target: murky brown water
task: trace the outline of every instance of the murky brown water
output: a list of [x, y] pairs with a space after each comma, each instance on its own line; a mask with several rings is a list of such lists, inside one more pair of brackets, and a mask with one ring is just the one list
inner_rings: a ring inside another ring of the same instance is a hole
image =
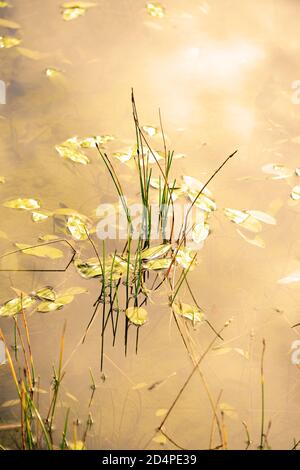
[[[82, 18], [64, 23], [60, 14], [60, 1], [12, 0], [14, 8], [5, 11], [9, 18], [21, 24], [22, 28], [16, 35], [23, 38], [22, 46], [46, 54], [45, 58], [34, 60], [21, 56], [14, 48], [0, 50], [0, 78], [7, 83], [7, 105], [1, 105], [1, 171], [8, 181], [0, 187], [1, 198], [33, 197], [41, 200], [45, 209], [53, 210], [62, 203], [87, 215], [101, 203], [116, 201], [115, 192], [103, 166], [91, 151], [92, 166], [73, 166], [58, 157], [53, 146], [74, 135], [113, 134], [117, 139], [110, 148], [121, 148], [135, 138], [131, 115], [130, 88], [134, 88], [141, 120], [145, 124], [158, 125], [158, 110], [160, 106], [171, 148], [187, 154], [187, 158], [176, 161], [176, 175], [187, 174], [203, 180], [236, 148], [240, 151], [210, 185], [219, 208], [212, 218], [212, 232], [199, 256], [201, 262], [191, 277], [191, 284], [210, 321], [219, 329], [231, 317], [233, 321], [224, 334], [223, 347], [239, 348], [249, 352], [249, 360], [235, 351], [220, 355], [212, 351], [203, 362], [202, 370], [214, 400], [222, 393], [221, 400], [235, 408], [236, 416], [225, 416], [230, 448], [245, 448], [242, 421], [247, 422], [254, 448], [259, 444], [261, 408], [260, 385], [260, 360], [263, 337], [266, 341], [265, 373], [266, 387], [266, 420], [273, 422], [267, 439], [273, 448], [292, 448], [294, 439], [300, 439], [299, 369], [291, 363], [290, 347], [299, 334], [290, 326], [300, 321], [298, 284], [280, 285], [276, 281], [299, 267], [299, 206], [289, 204], [291, 187], [297, 184], [297, 177], [277, 181], [269, 178], [260, 169], [265, 163], [276, 162], [294, 169], [299, 163], [299, 144], [291, 142], [299, 133], [300, 107], [292, 102], [292, 82], [298, 79], [298, 21], [300, 6], [296, 0], [264, 0], [260, 2], [229, 0], [203, 2], [194, 0], [165, 0], [166, 16], [162, 19], [152, 18], [146, 13], [143, 0], [101, 1]], [[108, 379], [102, 383], [99, 369], [100, 347], [100, 320], [96, 321], [84, 345], [79, 347], [69, 362], [61, 396], [63, 411], [70, 405], [72, 419], [86, 420], [90, 393], [89, 367], [93, 370], [98, 385], [92, 409], [95, 424], [88, 437], [88, 448], [159, 448], [151, 439], [162, 418], [155, 415], [157, 409], [168, 409], [192, 367], [167, 306], [167, 298], [162, 293], [149, 308], [150, 322], [141, 330], [139, 353], [135, 356], [133, 340], [125, 359], [121, 340], [113, 350], [108, 343], [104, 371]], [[42, 377], [42, 388], [48, 388], [52, 364], [57, 361], [62, 325], [67, 318], [66, 359], [70, 356], [85, 330], [98, 289], [98, 281], [83, 281], [71, 266], [65, 274], [1, 273], [0, 302], [13, 298], [11, 286], [27, 291], [46, 285], [69, 287], [75, 285], [87, 286], [91, 294], [77, 297], [73, 304], [58, 312], [32, 315], [29, 321], [37, 367]], [[171, 437], [184, 448], [208, 448], [212, 413], [201, 378], [196, 374], [165, 425]], [[34, 225], [27, 213], [14, 211], [0, 206], [1, 230], [9, 234], [9, 240], [1, 240], [1, 252], [12, 251], [15, 242], [35, 244], [39, 235], [52, 232], [52, 221]], [[276, 216], [277, 226], [263, 224], [261, 236], [267, 245], [264, 249], [249, 244], [239, 236], [234, 225], [222, 215], [222, 207], [262, 210]], [[15, 397], [7, 366], [0, 368], [0, 403]], [[197, 353], [204, 350], [213, 335], [207, 325], [200, 325], [192, 335]], [[134, 199], [137, 193], [131, 188], [132, 170], [119, 163], [127, 195]], [[49, 80], [44, 72], [47, 67], [56, 67], [64, 72], [64, 83]], [[132, 390], [135, 385], [144, 382], [149, 385], [164, 380], [155, 390]], [[3, 317], [0, 326], [9, 337], [12, 332], [12, 322]], [[3, 420], [17, 416], [18, 410], [0, 409]]]

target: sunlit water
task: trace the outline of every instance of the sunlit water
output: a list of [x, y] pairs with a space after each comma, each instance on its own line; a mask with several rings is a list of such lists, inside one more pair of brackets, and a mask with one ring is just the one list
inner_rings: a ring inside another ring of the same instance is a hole
[[[209, 185], [219, 206], [211, 221], [212, 232], [199, 255], [200, 264], [191, 276], [191, 285], [209, 320], [218, 330], [229, 319], [234, 319], [216, 345], [233, 350], [211, 351], [202, 364], [202, 371], [213, 399], [230, 405], [235, 411], [225, 418], [229, 448], [244, 448], [246, 438], [241, 421], [247, 422], [254, 448], [259, 444], [261, 411], [260, 366], [262, 339], [266, 340], [265, 371], [265, 418], [272, 423], [268, 438], [271, 448], [291, 448], [300, 437], [299, 420], [299, 370], [291, 361], [291, 344], [298, 336], [297, 328], [290, 327], [300, 321], [298, 284], [279, 285], [277, 281], [299, 267], [299, 206], [290, 204], [290, 189], [297, 184], [297, 175], [285, 180], [272, 180], [260, 170], [265, 163], [280, 163], [294, 169], [299, 163], [299, 145], [291, 140], [299, 134], [300, 107], [293, 102], [292, 83], [298, 79], [298, 21], [300, 8], [296, 1], [223, 1], [165, 0], [166, 16], [160, 19], [149, 16], [140, 0], [101, 1], [83, 17], [69, 22], [61, 20], [60, 1], [12, 0], [14, 8], [3, 10], [7, 17], [21, 24], [22, 28], [15, 34], [23, 39], [23, 47], [44, 53], [44, 57], [34, 60], [21, 56], [15, 48], [0, 50], [1, 77], [7, 84], [7, 105], [1, 105], [1, 173], [7, 180], [0, 188], [1, 198], [33, 197], [42, 201], [43, 208], [53, 210], [62, 204], [89, 215], [100, 203], [116, 201], [116, 194], [106, 171], [95, 152], [88, 152], [93, 163], [87, 166], [73, 165], [60, 159], [53, 146], [75, 135], [113, 134], [117, 139], [108, 149], [116, 150], [134, 142], [130, 95], [133, 86], [142, 124], [159, 125], [159, 107], [170, 147], [188, 156], [175, 162], [175, 175], [191, 175], [204, 181], [229, 153], [238, 149], [238, 154]], [[66, 273], [1, 273], [1, 303], [15, 296], [11, 286], [27, 292], [46, 285], [63, 288], [79, 285], [89, 288], [89, 294], [78, 296], [72, 304], [57, 312], [31, 315], [29, 322], [37, 368], [41, 376], [41, 388], [48, 389], [53, 363], [57, 363], [61, 331], [67, 319], [66, 359], [70, 358], [60, 397], [61, 420], [70, 406], [72, 420], [86, 421], [91, 390], [89, 368], [93, 371], [98, 385], [91, 410], [95, 424], [89, 433], [87, 448], [159, 448], [152, 439], [162, 419], [156, 416], [157, 410], [169, 408], [192, 367], [167, 305], [167, 292], [163, 290], [149, 306], [150, 322], [141, 329], [138, 356], [132, 335], [126, 359], [121, 334], [114, 349], [108, 337], [104, 367], [106, 380], [102, 382], [100, 370], [100, 318], [96, 319], [85, 343], [72, 354], [88, 323], [99, 288], [97, 280], [83, 281], [71, 266]], [[208, 448], [213, 414], [200, 376], [196, 373], [165, 424], [168, 434], [183, 448]], [[1, 252], [13, 250], [15, 242], [35, 244], [39, 235], [53, 232], [52, 221], [34, 225], [28, 213], [11, 210], [0, 206], [1, 230], [8, 234], [9, 240], [1, 239]], [[261, 210], [275, 215], [277, 226], [263, 224], [262, 236], [266, 246], [262, 248], [247, 243], [237, 232], [237, 226], [223, 216], [223, 207]], [[126, 193], [133, 201], [137, 196], [136, 174], [125, 165], [117, 163]], [[192, 334], [196, 355], [205, 349], [214, 335], [207, 325], [200, 325]], [[1, 366], [0, 403], [16, 397], [7, 366]], [[50, 80], [45, 73], [47, 66], [63, 70], [63, 81]], [[20, 410], [0, 408], [1, 419], [14, 421]], [[0, 326], [12, 342], [12, 321], [3, 317]], [[133, 390], [140, 383], [148, 384], [144, 388]], [[247, 358], [233, 349], [245, 350]], [[152, 391], [150, 385], [161, 381]], [[165, 448], [175, 448], [168, 441]]]

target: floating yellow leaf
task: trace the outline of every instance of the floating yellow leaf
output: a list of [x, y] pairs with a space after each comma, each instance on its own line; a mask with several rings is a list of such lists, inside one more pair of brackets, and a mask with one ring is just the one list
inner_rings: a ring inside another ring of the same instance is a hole
[[295, 171], [296, 175], [299, 176], [300, 176], [300, 168], [296, 168]]
[[171, 259], [162, 258], [164, 259], [159, 259], [151, 260], [146, 263], [143, 264], [144, 269], [151, 270], [162, 270], [167, 269], [169, 268], [171, 263]]
[[17, 23], [13, 21], [2, 18], [0, 18], [0, 27], [3, 27], [9, 29], [20, 29], [20, 25]]
[[74, 264], [77, 270], [82, 277], [86, 279], [89, 279], [101, 276], [102, 274], [102, 269], [98, 260], [95, 260], [91, 259], [84, 262], [80, 260], [75, 260]]
[[246, 211], [237, 210], [235, 209], [225, 208], [224, 210], [224, 214], [233, 222], [239, 225], [248, 230], [256, 233], [261, 231], [262, 227], [259, 221], [249, 213]]
[[63, 253], [61, 250], [49, 245], [31, 246], [31, 245], [16, 243], [15, 245], [25, 254], [43, 258], [58, 259], [62, 257], [63, 257]]
[[150, 137], [154, 137], [158, 132], [158, 128], [157, 128], [153, 126], [142, 126], [142, 130]]
[[11, 7], [11, 6], [8, 2], [4, 1], [0, 1], [0, 8], [2, 8]]
[[38, 201], [34, 199], [30, 198], [29, 199], [23, 198], [18, 198], [18, 199], [7, 201], [2, 204], [6, 207], [9, 208], [26, 210], [30, 210], [39, 209], [40, 205]]
[[244, 222], [249, 216], [249, 214], [244, 211], [234, 209], [226, 208], [224, 210], [224, 214], [233, 222], [237, 224], [240, 224]]
[[14, 37], [6, 36], [0, 36], [0, 48], [11, 48], [19, 45], [22, 41], [19, 39]]
[[155, 412], [155, 416], [160, 417], [166, 415], [166, 414], [168, 411], [168, 409], [159, 409]]
[[167, 440], [167, 439], [164, 434], [163, 435], [160, 431], [152, 440], [153, 440], [153, 442], [157, 443], [161, 445], [162, 445], [166, 444]]
[[146, 310], [142, 308], [136, 307], [130, 307], [126, 309], [126, 315], [130, 322], [136, 325], [137, 326], [141, 326], [145, 324], [148, 318], [148, 314]]
[[194, 205], [196, 207], [208, 213], [216, 210], [217, 208], [215, 201], [203, 193], [202, 192], [199, 196], [199, 192], [195, 191], [189, 191], [187, 195]]
[[43, 288], [42, 288], [33, 293], [36, 296], [41, 300], [44, 300], [55, 301], [56, 297], [56, 294], [53, 288], [48, 286]]
[[109, 142], [114, 140], [114, 137], [109, 135], [103, 135], [99, 136], [87, 137], [81, 140], [79, 140], [79, 143], [80, 147], [85, 148], [95, 148], [96, 146], [96, 144], [101, 145], [103, 145]]
[[211, 191], [207, 188], [204, 188], [204, 183], [201, 182], [195, 178], [190, 176], [182, 176], [183, 183], [182, 187], [183, 191], [187, 193], [187, 194], [191, 192], [196, 196], [199, 192], [203, 190], [203, 194], [211, 197], [212, 195]]
[[165, 9], [160, 3], [154, 2], [149, 2], [146, 4], [146, 8], [149, 15], [153, 17], [159, 18], [163, 18], [165, 15]]
[[298, 282], [300, 281], [300, 270], [296, 270], [296, 271], [291, 273], [287, 276], [283, 278], [282, 278], [277, 282], [280, 284], [287, 284], [291, 283]]
[[43, 210], [39, 210], [37, 211], [33, 211], [31, 215], [33, 222], [38, 223], [46, 221], [52, 214], [50, 211]]
[[80, 146], [76, 140], [74, 139], [68, 139], [68, 140], [59, 145], [55, 147], [60, 156], [66, 159], [68, 159], [76, 163], [84, 164], [85, 165], [89, 163], [89, 158], [80, 150]]
[[70, 21], [78, 18], [84, 15], [85, 15], [86, 9], [84, 8], [80, 8], [76, 7], [78, 8], [67, 8], [64, 10], [62, 15], [64, 20], [66, 21]]
[[176, 255], [176, 260], [177, 264], [178, 264], [185, 269], [193, 270], [194, 266], [193, 267], [192, 263], [195, 264], [195, 260], [194, 257], [195, 253], [191, 248], [187, 247], [183, 247], [178, 250], [178, 251]]
[[192, 321], [193, 323], [194, 324], [198, 322], [202, 322], [204, 320], [205, 316], [203, 311], [198, 308], [199, 307], [188, 305], [190, 304], [183, 303], [179, 301], [176, 301], [172, 304], [172, 308], [175, 314], [180, 315], [187, 319]]
[[17, 297], [5, 303], [0, 309], [0, 317], [13, 316], [17, 314], [23, 310], [21, 309], [26, 309], [31, 307], [35, 302], [35, 300], [33, 297], [24, 295], [26, 296]]
[[4, 176], [0, 176], [0, 183], [3, 184], [7, 181], [6, 180]]
[[60, 310], [64, 306], [70, 303], [74, 300], [74, 296], [70, 295], [64, 295], [66, 296], [57, 297], [55, 301], [45, 301], [40, 303], [37, 309], [38, 312], [43, 313], [48, 313], [53, 311]]
[[291, 198], [295, 200], [299, 200], [300, 198], [300, 186], [294, 186], [292, 190], [291, 197]]
[[84, 240], [88, 239], [89, 233], [85, 223], [84, 222], [81, 217], [75, 216], [70, 216], [68, 218], [66, 226], [71, 234], [73, 239], [78, 240]]
[[261, 211], [255, 210], [247, 210], [246, 212], [256, 219], [267, 224], [276, 225], [276, 219], [272, 216], [271, 215]]
[[221, 403], [220, 402], [219, 407], [222, 413], [224, 413], [224, 414], [232, 419], [237, 419], [238, 417], [238, 415], [236, 411], [233, 406], [232, 406], [227, 403]]
[[192, 234], [191, 235], [194, 242], [198, 244], [199, 243], [203, 242], [208, 236], [210, 231], [209, 229], [209, 225], [206, 223], [199, 223], [195, 224], [192, 230]]
[[52, 79], [59, 78], [61, 79], [63, 75], [63, 73], [62, 71], [58, 69], [53, 67], [50, 67], [45, 70], [45, 73], [47, 77]]
[[155, 246], [146, 249], [141, 252], [141, 258], [144, 260], [151, 260], [162, 257], [164, 255], [170, 250], [171, 246], [171, 244], [163, 244]]

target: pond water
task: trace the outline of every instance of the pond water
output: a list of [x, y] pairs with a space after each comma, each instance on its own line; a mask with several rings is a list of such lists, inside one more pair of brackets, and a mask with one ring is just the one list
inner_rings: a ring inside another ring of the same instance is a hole
[[[261, 391], [260, 372], [263, 337], [266, 343], [264, 366], [265, 384], [265, 428], [271, 420], [267, 443], [274, 449], [290, 449], [300, 437], [300, 380], [298, 366], [292, 363], [291, 348], [300, 330], [292, 327], [300, 321], [298, 282], [281, 284], [277, 281], [300, 268], [299, 204], [289, 196], [300, 179], [293, 171], [288, 178], [276, 179], [261, 170], [264, 165], [274, 163], [294, 169], [299, 165], [299, 131], [300, 107], [297, 103], [299, 3], [291, 0], [236, 1], [164, 0], [165, 14], [163, 18], [149, 16], [142, 0], [99, 1], [80, 18], [64, 22], [61, 12], [61, 0], [11, 0], [12, 8], [1, 8], [0, 16], [20, 24], [19, 31], [0, 27], [0, 35], [11, 35], [22, 39], [20, 46], [0, 50], [0, 77], [7, 85], [7, 103], [0, 108], [1, 173], [6, 182], [0, 185], [1, 200], [31, 198], [41, 201], [42, 208], [50, 211], [66, 206], [88, 216], [102, 203], [116, 203], [117, 195], [106, 168], [94, 149], [87, 150], [91, 165], [74, 164], [59, 157], [54, 147], [72, 136], [113, 135], [116, 139], [107, 145], [108, 154], [135, 143], [130, 94], [133, 87], [141, 124], [159, 126], [160, 109], [169, 148], [186, 156], [173, 162], [176, 178], [186, 174], [204, 182], [231, 152], [239, 150], [209, 185], [218, 207], [210, 219], [211, 232], [198, 255], [198, 265], [189, 275], [190, 285], [207, 317], [218, 331], [227, 320], [233, 320], [201, 363], [201, 373], [194, 375], [165, 423], [166, 433], [183, 449], [209, 448], [213, 414], [210, 399], [222, 405], [229, 449], [245, 449], [246, 434], [242, 421], [247, 424], [254, 449], [259, 445], [261, 422]], [[149, 321], [140, 329], [138, 354], [135, 353], [135, 337], [130, 333], [126, 358], [121, 333], [113, 348], [108, 334], [106, 342], [103, 373], [100, 369], [101, 319], [98, 315], [83, 345], [78, 345], [93, 312], [93, 304], [99, 294], [99, 279], [83, 280], [72, 265], [64, 272], [1, 272], [0, 303], [15, 297], [12, 287], [29, 293], [46, 285], [60, 290], [82, 285], [89, 293], [76, 296], [73, 303], [53, 312], [28, 314], [28, 323], [41, 389], [49, 390], [53, 364], [57, 364], [63, 324], [67, 321], [64, 359], [67, 363], [58, 405], [57, 426], [61, 427], [68, 407], [72, 421], [80, 420], [79, 435], [91, 410], [94, 422], [87, 439], [88, 449], [154, 449], [162, 446], [152, 439], [163, 418], [158, 410], [168, 410], [193, 367], [168, 306], [168, 294], [165, 286], [148, 302]], [[29, 212], [10, 209], [0, 204], [0, 230], [8, 236], [0, 239], [1, 253], [13, 251], [16, 243], [35, 245], [41, 235], [52, 234], [55, 228], [51, 217], [43, 223], [32, 223]], [[261, 233], [241, 232], [252, 240], [258, 235], [263, 247], [248, 242], [238, 233], [239, 226], [224, 216], [223, 208], [264, 211], [276, 218], [276, 225], [262, 223]], [[19, 406], [1, 407], [6, 401], [17, 397], [7, 364], [0, 366], [0, 420], [5, 423], [18, 421]], [[198, 359], [215, 335], [206, 323], [194, 327], [183, 322], [181, 327], [188, 328], [191, 348]], [[126, 195], [133, 203], [138, 197], [138, 175], [129, 165], [115, 162]], [[0, 318], [0, 325], [9, 343], [13, 344], [13, 318]], [[29, 257], [26, 267], [50, 269], [54, 261]], [[1, 269], [19, 269], [21, 260], [1, 258]], [[77, 251], [93, 257], [93, 250], [83, 242], [73, 242]], [[89, 409], [91, 379], [89, 369], [93, 372], [97, 386], [92, 405]], [[181, 300], [191, 302], [188, 290], [183, 287]], [[61, 71], [50, 78], [45, 72], [48, 67]], [[156, 136], [153, 144], [157, 150], [162, 148], [162, 141]], [[50, 401], [48, 393], [41, 395], [42, 407]], [[177, 447], [168, 439], [163, 445], [167, 450]], [[120, 246], [113, 240], [107, 247], [112, 251]], [[218, 433], [214, 430], [213, 445], [218, 446]], [[0, 431], [0, 443], [7, 435]]]

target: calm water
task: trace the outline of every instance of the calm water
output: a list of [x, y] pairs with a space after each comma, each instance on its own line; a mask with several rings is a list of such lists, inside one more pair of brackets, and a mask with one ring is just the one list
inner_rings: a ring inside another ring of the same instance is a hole
[[[234, 407], [234, 416], [225, 416], [230, 448], [245, 448], [242, 421], [246, 421], [256, 448], [260, 435], [260, 360], [263, 337], [266, 341], [265, 373], [266, 385], [266, 421], [272, 422], [268, 440], [273, 448], [292, 448], [294, 439], [299, 440], [300, 387], [298, 367], [291, 363], [290, 345], [300, 335], [290, 326], [300, 321], [298, 284], [280, 285], [276, 281], [299, 267], [299, 205], [290, 203], [291, 187], [297, 184], [297, 176], [284, 180], [271, 180], [260, 168], [267, 163], [280, 163], [292, 168], [299, 166], [299, 145], [291, 140], [299, 134], [300, 107], [292, 102], [292, 83], [299, 78], [299, 3], [295, 0], [236, 1], [165, 0], [166, 16], [161, 19], [149, 17], [141, 0], [101, 1], [83, 17], [69, 22], [63, 22], [60, 12], [60, 1], [12, 0], [13, 8], [3, 10], [3, 16], [20, 23], [21, 29], [15, 35], [23, 39], [22, 47], [45, 54], [38, 60], [23, 57], [16, 48], [0, 50], [0, 78], [7, 83], [7, 103], [0, 108], [1, 175], [6, 176], [6, 184], [0, 185], [1, 198], [33, 197], [41, 200], [44, 208], [52, 210], [63, 204], [88, 215], [100, 204], [117, 200], [114, 190], [101, 161], [90, 151], [92, 165], [73, 166], [58, 157], [53, 146], [75, 135], [113, 134], [117, 139], [109, 148], [117, 150], [133, 142], [134, 129], [131, 117], [130, 89], [134, 88], [141, 121], [145, 124], [158, 125], [158, 107], [162, 112], [164, 126], [171, 148], [188, 156], [175, 162], [175, 175], [190, 175], [204, 181], [229, 153], [238, 148], [238, 155], [210, 185], [219, 209], [212, 217], [212, 232], [199, 256], [200, 263], [191, 278], [191, 284], [210, 321], [219, 329], [228, 319], [234, 318], [218, 345], [227, 348], [239, 348], [248, 353], [249, 359], [233, 350], [222, 354], [212, 351], [203, 362], [202, 370], [214, 400], [222, 393], [220, 401]], [[71, 355], [86, 327], [99, 287], [97, 280], [83, 281], [71, 266], [67, 273], [1, 273], [0, 300], [4, 302], [15, 296], [10, 286], [27, 291], [46, 285], [63, 288], [79, 285], [89, 288], [89, 294], [78, 296], [71, 305], [58, 312], [31, 315], [29, 323], [42, 388], [48, 389], [53, 363], [57, 362], [60, 336], [65, 318], [67, 322], [66, 359], [70, 357], [61, 395], [62, 414], [70, 406], [72, 419], [86, 420], [90, 393], [89, 367], [93, 370], [98, 385], [92, 408], [95, 423], [88, 437], [88, 448], [157, 448], [160, 444], [150, 441], [162, 418], [155, 415], [157, 409], [168, 409], [192, 367], [167, 306], [166, 291], [161, 292], [149, 306], [150, 322], [141, 330], [139, 353], [135, 355], [133, 337], [125, 359], [121, 337], [114, 349], [107, 343], [104, 371], [107, 377], [103, 383], [99, 369], [100, 347], [100, 319], [96, 320], [85, 343]], [[184, 448], [208, 448], [213, 414], [200, 376], [196, 374], [165, 425], [170, 436]], [[7, 209], [0, 205], [0, 229], [8, 234], [9, 240], [1, 240], [1, 252], [11, 251], [15, 242], [35, 244], [39, 235], [53, 232], [52, 221], [34, 225], [27, 213]], [[277, 226], [263, 224], [262, 237], [267, 245], [263, 249], [249, 244], [238, 235], [236, 228], [222, 213], [222, 207], [259, 210], [274, 214]], [[16, 397], [7, 367], [0, 368], [0, 403]], [[212, 339], [212, 332], [205, 324], [192, 333], [196, 355], [201, 353]], [[137, 193], [132, 170], [122, 163], [118, 166], [128, 198], [135, 200]], [[46, 67], [55, 67], [63, 71], [63, 81], [50, 80], [45, 74]], [[14, 407], [0, 411], [3, 420], [13, 420], [19, 411]], [[0, 326], [12, 341], [12, 321], [3, 317]], [[134, 391], [139, 383], [146, 383], [147, 387]], [[149, 391], [148, 386], [161, 381], [160, 385]]]

